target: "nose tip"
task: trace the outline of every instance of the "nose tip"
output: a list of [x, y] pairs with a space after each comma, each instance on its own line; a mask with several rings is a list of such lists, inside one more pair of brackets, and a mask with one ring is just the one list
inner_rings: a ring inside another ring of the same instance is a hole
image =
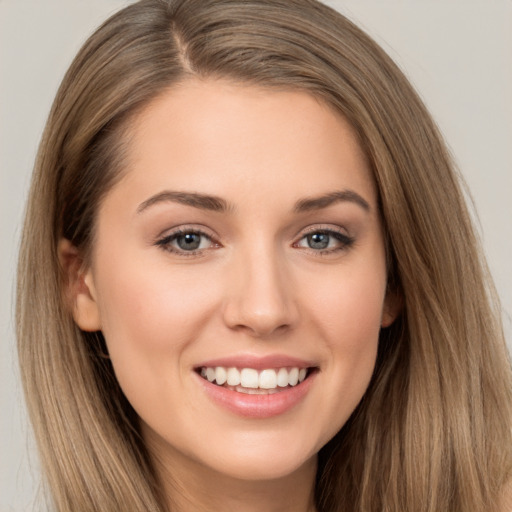
[[280, 317], [275, 312], [258, 310], [246, 310], [244, 311], [239, 311], [235, 320], [232, 315], [232, 321], [229, 321], [229, 314], [227, 323], [232, 330], [243, 331], [253, 337], [266, 338], [286, 330], [292, 325], [284, 316]]
[[244, 332], [253, 337], [268, 338], [288, 330], [294, 326], [298, 318], [298, 314], [295, 302], [291, 283], [279, 269], [274, 261], [263, 264], [261, 260], [251, 268], [246, 265], [241, 275], [234, 275], [232, 281], [233, 285], [224, 309], [224, 320], [227, 326], [231, 329]]

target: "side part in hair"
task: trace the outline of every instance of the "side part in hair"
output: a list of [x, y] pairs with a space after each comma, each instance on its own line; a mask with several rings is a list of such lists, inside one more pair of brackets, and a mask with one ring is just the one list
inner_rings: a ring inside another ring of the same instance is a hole
[[314, 0], [142, 0], [125, 8], [105, 22], [84, 45], [71, 66], [57, 94], [38, 153], [26, 215], [19, 260], [17, 318], [20, 363], [25, 392], [47, 482], [58, 512], [126, 511], [141, 512], [166, 510], [152, 463], [140, 435], [136, 415], [119, 388], [95, 316], [73, 320], [73, 305], [65, 291], [71, 278], [81, 299], [93, 299], [93, 287], [79, 268], [87, 268], [94, 239], [95, 217], [102, 199], [123, 175], [130, 138], [130, 121], [160, 93], [191, 76], [201, 79], [226, 79], [268, 88], [297, 89], [311, 94], [343, 115], [352, 124], [370, 161], [378, 191], [388, 252], [389, 290], [400, 301], [401, 315], [391, 324], [383, 323], [376, 371], [366, 395], [346, 425], [320, 453], [316, 500], [319, 512], [373, 512], [486, 512], [496, 509], [497, 497], [512, 473], [512, 390], [510, 366], [499, 320], [499, 310], [451, 158], [431, 117], [403, 74], [377, 44], [343, 16]]

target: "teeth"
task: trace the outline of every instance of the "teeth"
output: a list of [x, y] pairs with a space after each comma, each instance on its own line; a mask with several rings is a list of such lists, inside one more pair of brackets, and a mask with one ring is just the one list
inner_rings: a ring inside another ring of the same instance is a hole
[[253, 388], [255, 389], [259, 387], [259, 383], [258, 372], [257, 370], [248, 368], [244, 368], [240, 373], [241, 376], [240, 381], [242, 387], [249, 388]]
[[277, 373], [277, 385], [280, 387], [284, 387], [288, 386], [289, 382], [288, 381], [288, 370], [285, 368], [280, 368], [278, 372]]
[[227, 371], [227, 384], [231, 386], [236, 386], [240, 385], [240, 372], [235, 368], [229, 368]]
[[227, 380], [227, 372], [225, 368], [221, 367], [217, 367], [215, 370], [215, 379], [217, 384], [220, 385], [224, 384]]
[[259, 372], [255, 369], [249, 368], [244, 368], [240, 370], [234, 367], [227, 368], [223, 367], [202, 367], [199, 374], [210, 382], [214, 382], [218, 385], [225, 385], [236, 387], [238, 391], [245, 392], [251, 394], [258, 393], [257, 389], [264, 390], [275, 390], [290, 386], [295, 386], [306, 378], [307, 374], [307, 369], [298, 367], [273, 369], [265, 369]]
[[259, 378], [259, 388], [266, 389], [275, 389], [277, 386], [277, 376], [275, 370], [271, 369], [267, 369], [269, 370], [264, 370], [260, 373]]
[[[298, 368], [292, 368], [289, 372], [289, 383], [291, 386], [295, 386], [298, 382], [299, 372]], [[207, 369], [207, 378], [208, 376], [208, 370], [210, 369]]]
[[209, 382], [213, 382], [215, 379], [216, 372], [214, 368], [207, 368], [206, 373], [206, 377]]

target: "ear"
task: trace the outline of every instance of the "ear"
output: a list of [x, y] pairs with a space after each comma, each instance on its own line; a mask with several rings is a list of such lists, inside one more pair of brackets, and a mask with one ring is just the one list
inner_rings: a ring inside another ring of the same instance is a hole
[[387, 289], [383, 309], [381, 323], [381, 327], [384, 328], [389, 327], [393, 323], [400, 313], [402, 309], [402, 298], [400, 294], [396, 291], [391, 290]]
[[61, 267], [64, 273], [64, 284], [63, 295], [78, 327], [84, 331], [88, 331], [93, 332], [101, 329], [101, 325], [99, 311], [96, 299], [96, 293], [91, 269], [85, 267], [84, 262], [77, 248], [69, 241], [69, 240], [62, 238], [58, 244], [58, 255]]

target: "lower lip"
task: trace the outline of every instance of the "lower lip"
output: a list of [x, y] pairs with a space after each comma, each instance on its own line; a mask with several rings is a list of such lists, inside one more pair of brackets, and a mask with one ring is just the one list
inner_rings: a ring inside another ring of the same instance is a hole
[[276, 393], [263, 395], [251, 394], [247, 394], [231, 390], [224, 387], [213, 384], [196, 374], [206, 393], [212, 401], [231, 412], [243, 417], [264, 419], [282, 414], [290, 410], [299, 404], [303, 400], [310, 389], [313, 382], [316, 376], [316, 372], [313, 372], [301, 383], [293, 387], [286, 388]]

